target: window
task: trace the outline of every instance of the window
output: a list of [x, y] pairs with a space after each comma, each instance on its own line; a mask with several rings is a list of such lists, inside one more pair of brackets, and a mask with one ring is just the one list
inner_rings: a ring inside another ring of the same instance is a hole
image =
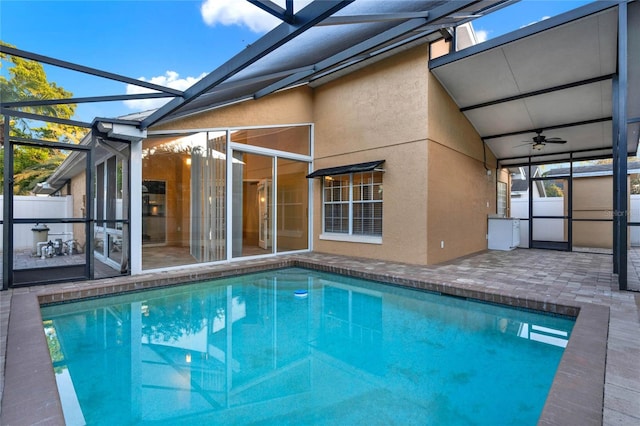
[[502, 216], [506, 216], [507, 212], [507, 184], [504, 182], [498, 182], [497, 189], [497, 214]]
[[382, 237], [382, 195], [383, 191], [382, 180], [382, 172], [376, 171], [339, 175], [325, 176], [323, 180], [323, 212], [324, 224], [323, 233], [341, 234], [353, 236]]

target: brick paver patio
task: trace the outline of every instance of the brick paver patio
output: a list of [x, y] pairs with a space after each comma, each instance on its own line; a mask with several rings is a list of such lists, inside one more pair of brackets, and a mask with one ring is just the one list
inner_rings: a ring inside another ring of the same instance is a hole
[[[582, 308], [579, 322], [583, 336], [572, 335], [572, 350], [568, 347], [546, 406], [556, 405], [544, 413], [542, 424], [579, 424], [640, 425], [640, 293], [617, 290], [616, 276], [612, 272], [611, 255], [518, 249], [510, 252], [489, 251], [473, 255], [444, 264], [427, 267], [315, 253], [277, 257], [129, 277], [16, 289], [0, 293], [0, 361], [4, 367], [0, 376], [0, 390], [4, 388], [0, 424], [33, 424], [39, 422], [54, 424], [61, 414], [41, 325], [38, 307], [40, 301], [66, 300], [127, 290], [158, 286], [293, 264], [383, 280], [391, 283], [421, 287], [480, 299], [565, 313]], [[600, 358], [604, 371], [604, 393], [602, 389], [602, 378], [580, 377], [587, 363]], [[28, 391], [17, 398], [15, 394], [17, 388]], [[561, 388], [560, 381], [574, 389]], [[26, 364], [36, 366], [24, 372]], [[586, 381], [585, 387], [574, 385]], [[46, 393], [53, 385], [53, 394]], [[30, 394], [28, 389], [39, 389]]]

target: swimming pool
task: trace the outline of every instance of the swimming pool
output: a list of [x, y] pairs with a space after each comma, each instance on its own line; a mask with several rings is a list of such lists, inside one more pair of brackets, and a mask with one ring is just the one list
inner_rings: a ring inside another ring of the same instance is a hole
[[574, 322], [572, 320], [297, 268], [292, 268], [200, 283], [41, 308], [67, 424], [142, 424], [146, 423], [303, 424], [536, 424]]

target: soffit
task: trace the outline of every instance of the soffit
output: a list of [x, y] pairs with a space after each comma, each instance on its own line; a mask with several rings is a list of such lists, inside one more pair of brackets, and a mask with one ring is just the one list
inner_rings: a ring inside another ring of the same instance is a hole
[[[602, 10], [603, 6], [594, 4], [523, 29], [485, 47], [478, 45], [467, 54], [463, 51], [453, 58], [432, 61], [432, 71], [448, 92], [502, 164], [513, 164], [529, 156], [574, 152], [574, 158], [612, 152], [612, 76], [616, 73], [617, 57], [618, 10], [615, 6]], [[532, 150], [531, 142], [536, 130], [542, 130], [546, 138], [557, 137], [566, 140], [567, 144], [546, 144], [541, 151]], [[638, 65], [632, 62], [632, 56], [637, 62], [638, 56], [629, 48], [630, 89], [635, 82]], [[630, 128], [628, 147], [630, 153], [637, 150], [637, 132]], [[628, 116], [633, 117], [636, 111], [630, 107]], [[518, 160], [508, 161], [515, 157], [522, 157]], [[598, 150], [589, 154], [585, 150]], [[562, 158], [558, 156], [544, 159]]]

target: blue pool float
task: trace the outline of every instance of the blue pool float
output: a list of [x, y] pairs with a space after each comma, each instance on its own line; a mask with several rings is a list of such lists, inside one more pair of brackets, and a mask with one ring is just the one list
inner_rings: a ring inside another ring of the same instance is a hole
[[300, 289], [294, 291], [294, 296], [297, 298], [305, 298], [308, 296], [308, 292], [309, 291]]

